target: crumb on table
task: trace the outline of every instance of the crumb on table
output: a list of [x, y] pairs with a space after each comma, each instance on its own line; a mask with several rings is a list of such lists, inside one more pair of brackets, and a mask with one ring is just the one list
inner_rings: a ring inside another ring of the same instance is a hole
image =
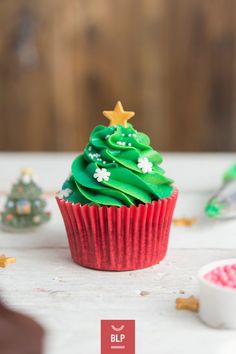
[[141, 291], [140, 292], [140, 296], [147, 296], [151, 293], [148, 291], [143, 290]]
[[198, 312], [199, 308], [199, 302], [197, 298], [193, 296], [191, 296], [187, 298], [177, 298], [176, 301], [176, 309], [179, 310], [188, 310], [194, 312]]

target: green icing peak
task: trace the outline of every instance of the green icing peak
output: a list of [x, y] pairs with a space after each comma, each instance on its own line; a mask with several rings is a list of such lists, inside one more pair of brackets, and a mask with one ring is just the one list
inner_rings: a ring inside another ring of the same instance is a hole
[[163, 199], [169, 197], [172, 193], [173, 189], [172, 185], [173, 181], [165, 176], [164, 170], [160, 166], [163, 157], [150, 146], [150, 140], [148, 136], [135, 130], [131, 124], [127, 124], [127, 128], [121, 125], [111, 126], [106, 126], [98, 125], [92, 132], [89, 142], [86, 146], [83, 153], [75, 158], [71, 166], [72, 175], [64, 182], [60, 196], [63, 198], [74, 203], [87, 204], [91, 205], [94, 204], [112, 206], [125, 206], [137, 205], [141, 203], [150, 203], [154, 200]]
[[207, 205], [205, 211], [208, 216], [208, 217], [213, 218], [219, 215], [220, 213], [220, 209], [217, 205], [211, 204], [209, 205]]
[[236, 164], [232, 166], [224, 173], [224, 181], [228, 181], [231, 180], [236, 179]]
[[205, 210], [206, 213], [209, 218], [213, 218], [219, 216], [221, 213], [221, 211], [224, 207], [224, 205], [220, 203], [215, 199], [213, 199], [206, 205]]

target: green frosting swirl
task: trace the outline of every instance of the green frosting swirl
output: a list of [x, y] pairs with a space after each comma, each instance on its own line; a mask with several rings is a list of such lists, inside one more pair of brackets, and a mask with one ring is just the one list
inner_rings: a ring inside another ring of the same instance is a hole
[[85, 148], [83, 154], [76, 157], [72, 164], [71, 170], [72, 174], [65, 182], [62, 187], [62, 197], [66, 200], [83, 205], [86, 204], [94, 204], [120, 207], [124, 205], [128, 206], [149, 203], [153, 200], [163, 199], [169, 197], [172, 193], [173, 189], [172, 185], [173, 181], [165, 176], [164, 170], [158, 166], [162, 163], [162, 156], [150, 146], [150, 140], [148, 136], [133, 129], [133, 125], [130, 124], [126, 127], [120, 125], [114, 126], [104, 126], [100, 125], [95, 128], [91, 134], [89, 142]]

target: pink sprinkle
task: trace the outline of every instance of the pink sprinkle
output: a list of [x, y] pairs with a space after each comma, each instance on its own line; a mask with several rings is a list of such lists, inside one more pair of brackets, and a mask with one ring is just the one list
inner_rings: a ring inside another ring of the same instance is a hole
[[207, 273], [204, 275], [204, 279], [216, 285], [236, 289], [236, 264], [234, 264], [230, 265], [220, 266]]

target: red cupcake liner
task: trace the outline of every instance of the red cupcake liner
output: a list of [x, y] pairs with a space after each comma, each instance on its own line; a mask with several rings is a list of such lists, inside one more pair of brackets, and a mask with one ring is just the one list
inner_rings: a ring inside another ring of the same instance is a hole
[[118, 271], [133, 270], [149, 267], [158, 263], [165, 257], [167, 250], [170, 228], [174, 209], [178, 194], [177, 188], [175, 189], [170, 197], [163, 200], [154, 201], [149, 204], [128, 207], [126, 206], [118, 207], [98, 206], [94, 205], [92, 206], [76, 204], [57, 198], [58, 203], [65, 225], [72, 257], [75, 262], [85, 267], [102, 270]]

